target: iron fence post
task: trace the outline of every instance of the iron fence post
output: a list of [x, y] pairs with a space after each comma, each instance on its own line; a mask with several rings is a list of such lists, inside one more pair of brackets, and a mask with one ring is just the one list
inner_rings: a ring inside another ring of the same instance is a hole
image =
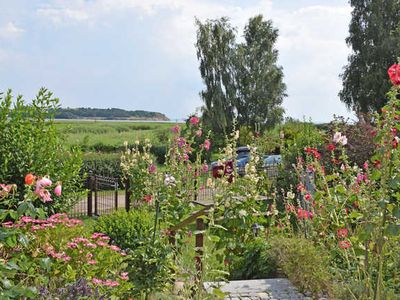
[[94, 188], [95, 198], [94, 196], [95, 200], [95, 205], [94, 212], [97, 217], [98, 215], [98, 200], [97, 183], [97, 177], [95, 173], [94, 178]]
[[131, 180], [127, 179], [125, 181], [125, 205], [126, 211], [128, 211], [130, 210], [131, 200], [130, 182], [130, 181]]
[[92, 216], [92, 212], [93, 208], [92, 209], [93, 203], [93, 193], [92, 195], [93, 187], [93, 177], [91, 174], [88, 179], [88, 190], [87, 205], [88, 211], [87, 209], [87, 214], [90, 218]]

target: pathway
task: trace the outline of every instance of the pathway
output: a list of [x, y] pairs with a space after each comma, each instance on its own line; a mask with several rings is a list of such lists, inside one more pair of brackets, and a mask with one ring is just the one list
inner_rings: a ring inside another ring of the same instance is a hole
[[228, 294], [224, 299], [237, 300], [302, 300], [312, 299], [311, 297], [307, 297], [297, 291], [288, 279], [280, 278], [274, 279], [245, 280], [242, 280], [218, 283], [204, 283], [209, 292], [212, 292], [213, 286], [220, 285], [220, 290]]

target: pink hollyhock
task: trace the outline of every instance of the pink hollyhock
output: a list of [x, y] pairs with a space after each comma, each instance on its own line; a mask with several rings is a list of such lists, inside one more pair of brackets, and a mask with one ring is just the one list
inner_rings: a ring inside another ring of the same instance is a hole
[[148, 169], [148, 170], [150, 174], [154, 174], [157, 170], [157, 169], [156, 165], [152, 164], [151, 164]]
[[129, 279], [128, 274], [128, 272], [123, 272], [122, 274], [121, 272], [120, 279], [123, 280], [124, 280], [124, 281]]
[[202, 129], [198, 129], [196, 132], [196, 136], [199, 137], [203, 136], [202, 135]]
[[305, 198], [308, 202], [311, 198], [311, 196], [308, 192], [305, 196]]
[[180, 132], [180, 128], [179, 125], [176, 124], [176, 125], [171, 128], [171, 131], [176, 134]]
[[199, 123], [200, 119], [196, 116], [192, 116], [189, 120], [190, 124], [193, 125], [197, 125]]
[[62, 188], [61, 184], [59, 184], [55, 187], [54, 192], [54, 194], [59, 197], [60, 195], [61, 197], [62, 192]]
[[47, 176], [40, 178], [37, 182], [36, 187], [42, 188], [44, 187], [48, 187], [52, 185], [52, 181], [50, 180], [48, 176]]
[[204, 142], [204, 148], [207, 150], [205, 151], [209, 151], [211, 144], [211, 143], [207, 138]]
[[339, 247], [343, 249], [347, 249], [350, 248], [351, 245], [349, 241], [348, 241], [342, 240], [344, 241], [339, 241], [338, 243]]
[[348, 235], [348, 230], [346, 228], [342, 228], [337, 230], [337, 234], [339, 238], [346, 238]]
[[205, 173], [207, 173], [209, 169], [208, 165], [207, 164], [203, 164], [202, 167], [202, 171]]
[[400, 85], [400, 64], [393, 64], [388, 70], [388, 74], [391, 81], [393, 85]]
[[152, 200], [152, 196], [150, 195], [145, 195], [144, 197], [144, 201], [148, 203], [150, 203]]

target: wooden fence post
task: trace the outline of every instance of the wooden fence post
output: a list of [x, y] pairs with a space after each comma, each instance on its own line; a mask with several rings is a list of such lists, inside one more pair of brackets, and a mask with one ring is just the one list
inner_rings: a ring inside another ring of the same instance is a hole
[[203, 267], [202, 262], [203, 250], [204, 240], [204, 236], [203, 232], [205, 227], [203, 218], [200, 217], [196, 219], [196, 229], [198, 232], [195, 237], [196, 257], [195, 256], [196, 264], [196, 270], [197, 272], [196, 277], [199, 282], [202, 274]]
[[130, 185], [130, 181], [131, 180], [127, 179], [125, 181], [125, 206], [127, 213], [130, 209], [131, 203], [131, 196]]
[[88, 179], [88, 189], [89, 189], [87, 197], [87, 214], [90, 218], [93, 214], [92, 211], [93, 211], [93, 207], [92, 209], [93, 203], [93, 193], [92, 195], [93, 187], [93, 177], [91, 174]]

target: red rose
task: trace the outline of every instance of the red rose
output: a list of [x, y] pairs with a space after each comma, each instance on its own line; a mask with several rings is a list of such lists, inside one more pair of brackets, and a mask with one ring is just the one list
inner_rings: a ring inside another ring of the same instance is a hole
[[393, 64], [388, 70], [388, 74], [391, 81], [393, 85], [400, 85], [400, 65], [398, 64]]

